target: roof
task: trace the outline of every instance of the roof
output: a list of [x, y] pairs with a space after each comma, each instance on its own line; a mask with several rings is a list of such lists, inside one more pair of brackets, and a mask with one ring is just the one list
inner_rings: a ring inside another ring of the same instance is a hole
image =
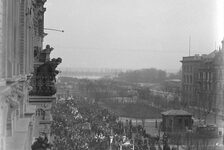
[[162, 115], [171, 116], [192, 116], [192, 114], [183, 110], [169, 110], [161, 113]]

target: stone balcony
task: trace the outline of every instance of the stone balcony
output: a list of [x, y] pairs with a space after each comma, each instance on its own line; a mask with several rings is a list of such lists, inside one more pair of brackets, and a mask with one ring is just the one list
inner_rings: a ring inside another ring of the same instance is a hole
[[29, 96], [29, 104], [33, 105], [37, 105], [45, 103], [53, 103], [51, 102], [56, 101], [56, 96], [55, 95], [53, 96]]
[[53, 120], [52, 116], [53, 115], [49, 114], [43, 119], [39, 120], [39, 124], [42, 125], [48, 125], [46, 124], [50, 125]]

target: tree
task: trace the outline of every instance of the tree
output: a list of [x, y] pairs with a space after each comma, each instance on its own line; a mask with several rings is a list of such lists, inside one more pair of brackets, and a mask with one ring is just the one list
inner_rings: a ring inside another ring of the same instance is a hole
[[135, 83], [148, 83], [146, 82], [155, 83], [159, 83], [163, 82], [166, 78], [166, 72], [162, 70], [160, 70], [153, 68], [149, 68], [151, 69], [145, 69], [130, 71], [124, 72], [119, 74], [117, 78], [118, 80], [130, 82]]

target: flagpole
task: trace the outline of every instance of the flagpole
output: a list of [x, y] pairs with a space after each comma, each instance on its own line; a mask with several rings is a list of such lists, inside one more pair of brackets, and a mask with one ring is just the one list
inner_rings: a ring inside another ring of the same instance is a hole
[[191, 54], [191, 36], [189, 36], [189, 57]]
[[51, 28], [44, 28], [44, 30], [49, 30], [53, 31], [64, 32], [64, 30], [57, 29]]

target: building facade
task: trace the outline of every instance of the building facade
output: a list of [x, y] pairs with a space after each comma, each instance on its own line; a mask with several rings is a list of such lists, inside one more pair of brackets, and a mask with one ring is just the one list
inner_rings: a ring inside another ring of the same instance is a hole
[[193, 104], [195, 103], [196, 99], [195, 90], [196, 92], [197, 78], [197, 73], [200, 65], [201, 59], [201, 57], [197, 55], [194, 56], [184, 57], [183, 56], [182, 65], [182, 102], [184, 106], [194, 105]]
[[[35, 93], [37, 86], [36, 84], [32, 82], [37, 76], [37, 70], [42, 70], [41, 72], [45, 72], [40, 68], [41, 65], [45, 65], [51, 66], [53, 72], [55, 73], [55, 69], [59, 63], [54, 59], [49, 59], [49, 52], [53, 49], [47, 45], [47, 48], [43, 50], [43, 39], [46, 34], [44, 32], [44, 13], [46, 9], [44, 7], [46, 0], [0, 0], [0, 150], [30, 150], [33, 140], [38, 137], [40, 132], [45, 132], [49, 139], [50, 126], [51, 116], [49, 111], [50, 109], [51, 103], [54, 99], [54, 94], [56, 92], [54, 88], [54, 82], [50, 82], [51, 84], [46, 85], [43, 81], [46, 74], [42, 73], [42, 78], [39, 78], [39, 83], [50, 89], [54, 89], [54, 92], [48, 89], [48, 94], [40, 95], [40, 93]], [[35, 103], [33, 102], [33, 98], [37, 99]]]
[[218, 115], [224, 115], [224, 39], [222, 42], [222, 49], [219, 50], [216, 54], [214, 58], [214, 62], [213, 66], [214, 66], [213, 72], [214, 76], [214, 83], [212, 87], [214, 88], [214, 93], [215, 93], [214, 97], [215, 101], [214, 106], [215, 104], [215, 111], [217, 114]]
[[185, 106], [192, 107], [196, 106], [199, 111], [204, 115], [213, 112], [221, 115], [224, 114], [224, 101], [223, 97], [224, 91], [223, 85], [224, 85], [223, 75], [224, 71], [224, 64], [223, 60], [224, 52], [224, 41], [222, 41], [222, 48], [216, 50], [209, 54], [198, 56], [200, 55], [191, 56], [187, 57], [183, 57], [182, 64], [182, 102]]

